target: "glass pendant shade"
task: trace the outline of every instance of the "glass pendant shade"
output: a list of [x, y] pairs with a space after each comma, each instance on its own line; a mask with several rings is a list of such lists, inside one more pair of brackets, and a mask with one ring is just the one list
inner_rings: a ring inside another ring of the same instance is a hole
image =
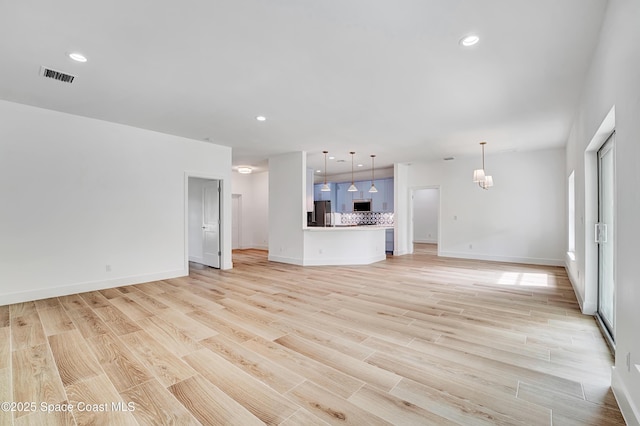
[[358, 191], [357, 187], [354, 184], [354, 172], [353, 165], [354, 157], [355, 152], [351, 151], [353, 152], [350, 152], [352, 165], [351, 166], [352, 182], [350, 186], [347, 191], [350, 192], [354, 192]]
[[324, 150], [326, 151], [323, 151], [324, 157], [324, 183], [322, 187], [321, 188], [321, 192], [330, 192], [331, 190], [330, 186], [327, 183], [327, 157], [328, 151]]
[[375, 155], [371, 154], [373, 155], [370, 155], [372, 162], [372, 171], [371, 182], [371, 186], [368, 192], [371, 193], [377, 193], [378, 191], [374, 184], [374, 178], [375, 162], [374, 164]]
[[484, 169], [475, 169], [473, 175], [473, 182], [475, 183], [479, 183], [485, 180], [485, 174]]
[[487, 142], [480, 142], [482, 150], [482, 168], [474, 170], [473, 177], [473, 182], [478, 184], [481, 188], [486, 190], [493, 186], [493, 180], [492, 176], [485, 175], [485, 164], [484, 149]]

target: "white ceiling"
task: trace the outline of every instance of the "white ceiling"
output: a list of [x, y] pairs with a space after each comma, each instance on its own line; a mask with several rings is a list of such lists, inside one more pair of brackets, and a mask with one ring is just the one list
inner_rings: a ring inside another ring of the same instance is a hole
[[[308, 151], [310, 165], [321, 169], [323, 148], [347, 163], [329, 163], [329, 173], [350, 170], [349, 151], [356, 151], [356, 162], [370, 163], [369, 154], [376, 154], [376, 166], [454, 156], [480, 155], [479, 141], [487, 140], [487, 158], [491, 153], [564, 146], [607, 4], [604, 0], [189, 0], [128, 0], [90, 1], [0, 0], [0, 98], [8, 100], [226, 145], [233, 147], [233, 164], [265, 167], [268, 156], [291, 151]], [[78, 76], [71, 85], [38, 76], [41, 64]], [[477, 33], [482, 39], [474, 48], [463, 49], [457, 42], [468, 33]], [[65, 54], [76, 50], [88, 56], [88, 63], [74, 63]], [[254, 120], [259, 114], [268, 117], [264, 123]]]

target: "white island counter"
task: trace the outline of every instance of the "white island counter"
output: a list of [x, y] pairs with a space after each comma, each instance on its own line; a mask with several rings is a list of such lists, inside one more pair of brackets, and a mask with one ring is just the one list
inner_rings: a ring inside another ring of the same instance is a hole
[[369, 264], [384, 260], [386, 256], [385, 247], [385, 234], [387, 229], [393, 229], [393, 226], [335, 226], [331, 227], [309, 227], [304, 229], [304, 250], [303, 265], [308, 266], [333, 265], [350, 265]]

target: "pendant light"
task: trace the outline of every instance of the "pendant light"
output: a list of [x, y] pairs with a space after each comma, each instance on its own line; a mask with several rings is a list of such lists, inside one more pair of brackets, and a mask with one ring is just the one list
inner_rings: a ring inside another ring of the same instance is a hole
[[482, 169], [478, 169], [474, 170], [473, 177], [473, 182], [478, 184], [482, 189], [488, 190], [493, 185], [493, 181], [492, 176], [487, 176], [485, 172], [484, 157], [484, 149], [487, 142], [482, 141], [480, 144], [482, 148]]
[[354, 183], [354, 157], [355, 152], [351, 151], [350, 153], [351, 157], [352, 167], [352, 180], [351, 185], [348, 189], [347, 191], [350, 192], [354, 192], [358, 191], [358, 190]]
[[378, 191], [374, 184], [374, 161], [375, 155], [371, 154], [373, 155], [370, 155], [372, 163], [372, 170], [371, 187], [368, 192], [371, 193], [377, 193]]
[[331, 190], [328, 184], [327, 183], [327, 157], [328, 151], [324, 150], [326, 151], [323, 151], [324, 157], [324, 183], [320, 190], [323, 192], [327, 192]]

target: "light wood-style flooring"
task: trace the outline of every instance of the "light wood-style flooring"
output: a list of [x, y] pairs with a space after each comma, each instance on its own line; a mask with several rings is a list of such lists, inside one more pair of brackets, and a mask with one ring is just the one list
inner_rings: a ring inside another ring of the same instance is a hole
[[[224, 271], [194, 266], [189, 277], [103, 290], [0, 307], [0, 401], [14, 402], [13, 411], [0, 411], [0, 425], [61, 425], [66, 424], [147, 425], [172, 424], [234, 425], [271, 424], [294, 425], [338, 424], [361, 425], [395, 424], [402, 425], [619, 425], [624, 423], [609, 386], [612, 357], [593, 319], [581, 314], [564, 269], [559, 268], [437, 258], [431, 245], [417, 245], [416, 254], [394, 257], [370, 266], [336, 267], [303, 267], [267, 262], [265, 252], [254, 250], [234, 251], [234, 270]], [[66, 404], [73, 404], [73, 411], [62, 411]]]

